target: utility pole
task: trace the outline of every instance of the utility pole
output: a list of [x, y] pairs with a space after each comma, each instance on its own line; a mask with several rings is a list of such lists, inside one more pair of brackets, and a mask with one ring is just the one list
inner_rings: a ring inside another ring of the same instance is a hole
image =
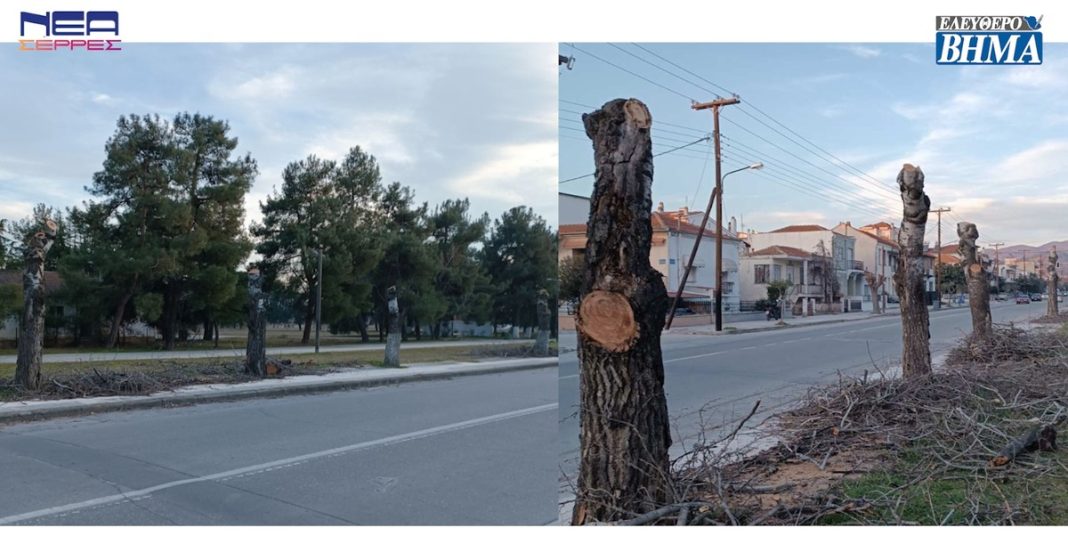
[[322, 247], [320, 246], [318, 250], [318, 266], [316, 292], [316, 320], [315, 343], [315, 353], [320, 353], [321, 308], [322, 294], [322, 268], [323, 258]]
[[994, 274], [996, 294], [1000, 295], [1000, 279], [999, 256], [999, 248], [1006, 244], [1002, 242], [990, 244], [989, 245], [995, 249], [994, 270]]
[[940, 309], [942, 293], [941, 288], [942, 262], [941, 226], [941, 219], [942, 213], [951, 211], [950, 207], [942, 207], [929, 211], [938, 215], [937, 240], [937, 250], [936, 254], [937, 258], [936, 273], [936, 298], [934, 306], [935, 310]]
[[738, 104], [741, 99], [737, 96], [726, 98], [719, 98], [708, 102], [692, 104], [692, 109], [696, 111], [711, 109], [713, 114], [716, 184], [713, 196], [716, 208], [715, 285], [715, 331], [722, 331], [722, 299], [723, 277], [722, 254], [723, 228], [723, 209], [722, 160], [720, 138], [720, 109], [724, 106]]

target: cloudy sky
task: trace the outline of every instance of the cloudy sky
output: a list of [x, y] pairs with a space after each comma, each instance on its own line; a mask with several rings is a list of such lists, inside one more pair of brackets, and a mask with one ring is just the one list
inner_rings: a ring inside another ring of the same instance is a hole
[[[981, 242], [1038, 243], [1068, 239], [1068, 75], [1068, 45], [1046, 44], [1043, 66], [937, 66], [933, 44], [826, 45], [822, 44], [651, 44], [644, 50], [632, 44], [563, 44], [560, 53], [577, 57], [573, 70], [560, 70], [560, 177], [566, 179], [592, 172], [592, 153], [577, 114], [619, 96], [645, 100], [654, 118], [654, 152], [665, 152], [711, 132], [712, 113], [691, 111], [690, 98], [702, 101], [727, 92], [712, 83], [740, 95], [743, 105], [723, 108], [724, 172], [761, 159], [768, 166], [761, 172], [746, 171], [731, 175], [726, 182], [725, 216], [739, 216], [747, 229], [767, 230], [793, 223], [819, 223], [829, 227], [849, 219], [855, 226], [885, 219], [900, 222], [900, 202], [894, 178], [904, 162], [922, 166], [933, 205], [953, 208], [943, 219], [943, 243], [955, 240], [955, 224], [959, 219], [977, 223]], [[670, 207], [705, 208], [714, 177], [707, 143], [660, 156], [655, 163], [654, 199]], [[562, 184], [561, 191], [589, 195], [593, 179], [588, 177]], [[687, 74], [669, 61], [697, 75]], [[668, 70], [691, 81], [677, 79]]]
[[27, 54], [8, 47], [0, 57], [6, 99], [0, 102], [0, 115], [5, 129], [0, 135], [0, 217], [14, 219], [26, 216], [37, 201], [64, 208], [90, 197], [83, 189], [104, 160], [104, 145], [120, 115], [155, 113], [168, 118], [181, 111], [198, 112], [229, 120], [241, 154], [248, 152], [259, 162], [260, 174], [246, 201], [247, 216], [254, 221], [260, 217], [258, 202], [279, 185], [283, 166], [311, 154], [337, 159], [356, 144], [378, 157], [385, 182], [398, 181], [415, 188], [417, 198], [433, 205], [447, 198], [469, 197], [476, 212], [488, 211], [494, 218], [510, 207], [526, 204], [555, 225], [557, 165], [557, 75], [551, 62], [555, 45], [273, 45], [166, 45], [130, 44], [119, 54]]

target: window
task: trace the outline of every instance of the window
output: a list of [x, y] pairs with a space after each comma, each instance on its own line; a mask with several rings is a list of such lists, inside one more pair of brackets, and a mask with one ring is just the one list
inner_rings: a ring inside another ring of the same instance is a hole
[[772, 278], [774, 281], [778, 281], [782, 279], [782, 265], [773, 265], [772, 270]]
[[667, 259], [662, 259], [659, 259], [658, 263], [662, 265], [667, 263]]
[[767, 284], [769, 281], [769, 265], [765, 264], [758, 264], [754, 266], [754, 284]]

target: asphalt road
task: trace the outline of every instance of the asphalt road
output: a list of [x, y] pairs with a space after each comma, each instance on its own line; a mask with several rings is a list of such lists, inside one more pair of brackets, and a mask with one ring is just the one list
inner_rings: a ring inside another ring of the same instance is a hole
[[[809, 326], [762, 332], [716, 336], [662, 335], [662, 349], [665, 366], [665, 384], [674, 440], [673, 451], [678, 454], [697, 437], [702, 427], [719, 425], [746, 416], [757, 400], [762, 400], [759, 415], [768, 414], [794, 400], [811, 386], [836, 380], [839, 372], [850, 375], [897, 367], [901, 349], [900, 315], [891, 315], [852, 322]], [[562, 475], [575, 474], [579, 446], [578, 389], [579, 385], [577, 353], [561, 353], [559, 385], [561, 463]], [[931, 350], [936, 362], [971, 327], [969, 310], [965, 308], [931, 312]], [[1001, 302], [991, 308], [996, 323], [1021, 322], [1045, 314], [1045, 302], [1025, 305]], [[561, 334], [561, 350], [575, 347], [575, 334]]]
[[87, 417], [0, 427], [0, 524], [138, 525], [143, 524], [220, 525], [387, 524], [546, 524], [556, 520], [557, 433], [556, 368], [549, 368], [324, 394], [95, 415]]
[[[222, 349], [126, 352], [75, 352], [49, 353], [46, 349], [42, 361], [48, 363], [109, 361], [131, 361], [188, 359], [222, 357], [245, 357], [245, 349]], [[430, 341], [404, 344], [414, 349], [445, 347], [470, 347], [486, 345], [502, 345], [518, 343], [530, 343], [532, 340], [454, 340], [450, 341]], [[384, 344], [374, 343], [364, 344], [350, 344], [326, 345], [320, 347], [321, 353], [374, 351], [384, 349]], [[304, 346], [270, 347], [266, 350], [268, 355], [303, 354], [314, 353], [314, 345]], [[17, 355], [0, 356], [0, 364], [15, 364]]]

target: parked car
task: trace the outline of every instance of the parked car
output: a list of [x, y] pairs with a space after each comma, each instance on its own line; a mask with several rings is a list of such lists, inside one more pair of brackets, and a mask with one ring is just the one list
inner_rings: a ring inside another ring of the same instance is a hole
[[1043, 297], [1041, 293], [1032, 293], [1030, 296], [1031, 301], [1034, 301], [1039, 302], [1043, 300]]
[[1016, 296], [1015, 300], [1016, 304], [1029, 304], [1031, 301], [1030, 297], [1029, 297], [1025, 294], [1020, 293]]
[[999, 293], [995, 295], [995, 300], [998, 301], [1007, 301], [1009, 296], [1005, 293]]

